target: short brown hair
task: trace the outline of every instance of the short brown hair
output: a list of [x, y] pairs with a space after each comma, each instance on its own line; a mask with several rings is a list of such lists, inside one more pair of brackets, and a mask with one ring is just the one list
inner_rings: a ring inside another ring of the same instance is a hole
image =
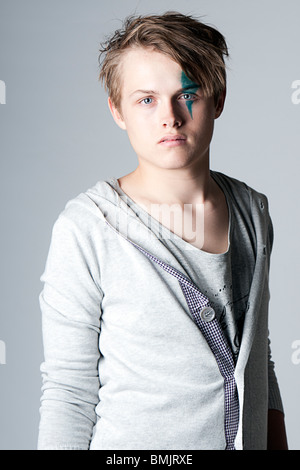
[[214, 28], [203, 23], [194, 17], [174, 12], [167, 12], [162, 15], [136, 16], [130, 16], [125, 20], [122, 28], [118, 30], [101, 45], [100, 49], [99, 62], [101, 70], [99, 78], [104, 84], [113, 104], [119, 109], [121, 100], [121, 83], [120, 70], [121, 56], [128, 48], [137, 46], [151, 48], [169, 56], [180, 65], [185, 74], [202, 88], [204, 96], [214, 96], [216, 100], [221, 91], [226, 88], [226, 71], [224, 57], [229, 55], [225, 39], [221, 33]]

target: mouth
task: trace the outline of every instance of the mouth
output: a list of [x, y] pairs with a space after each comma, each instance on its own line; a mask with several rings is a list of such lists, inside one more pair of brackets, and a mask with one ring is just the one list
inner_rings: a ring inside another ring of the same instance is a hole
[[167, 146], [176, 146], [185, 144], [187, 139], [186, 138], [185, 136], [181, 135], [176, 135], [172, 134], [174, 135], [167, 135], [162, 138], [158, 143]]

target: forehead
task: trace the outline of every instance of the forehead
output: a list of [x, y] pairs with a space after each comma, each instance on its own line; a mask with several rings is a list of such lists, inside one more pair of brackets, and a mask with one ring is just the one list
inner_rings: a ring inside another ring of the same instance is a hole
[[154, 85], [162, 87], [167, 85], [170, 87], [174, 86], [178, 87], [181, 82], [181, 77], [182, 73], [181, 66], [165, 54], [149, 48], [136, 47], [128, 49], [124, 54], [120, 66], [120, 73], [123, 91], [129, 92], [131, 89], [140, 88], [152, 89]]

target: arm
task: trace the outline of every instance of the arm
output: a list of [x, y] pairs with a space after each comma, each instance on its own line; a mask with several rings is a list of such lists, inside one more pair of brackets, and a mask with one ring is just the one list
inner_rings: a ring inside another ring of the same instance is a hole
[[[278, 384], [275, 372], [274, 363], [272, 360], [271, 355], [270, 340], [268, 343], [268, 358], [269, 392], [268, 428], [267, 443], [267, 450], [288, 450], [288, 446], [285, 425], [283, 407]], [[268, 236], [269, 250], [271, 254], [274, 239], [273, 224], [269, 215], [269, 225]]]
[[267, 450], [288, 450], [287, 438], [286, 433], [284, 415], [283, 406], [282, 402], [279, 388], [275, 372], [275, 368], [274, 363], [271, 358], [271, 353], [270, 342], [269, 340], [268, 366], [269, 370], [268, 372], [269, 376], [268, 380], [269, 384], [269, 399], [268, 422]]
[[41, 367], [43, 381], [40, 414], [41, 414], [39, 432], [38, 449], [88, 449], [96, 418], [95, 407], [98, 402], [99, 382], [98, 371], [101, 292], [95, 282], [98, 271], [88, 239], [82, 232], [79, 224], [62, 215], [57, 221], [53, 229], [51, 244], [45, 271], [42, 277], [44, 288], [40, 296], [42, 319], [44, 350], [45, 359]]

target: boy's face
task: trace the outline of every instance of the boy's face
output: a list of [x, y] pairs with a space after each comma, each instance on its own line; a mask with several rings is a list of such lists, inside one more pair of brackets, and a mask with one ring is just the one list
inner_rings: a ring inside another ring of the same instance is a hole
[[187, 168], [197, 163], [209, 156], [209, 147], [213, 133], [214, 121], [222, 112], [225, 96], [224, 92], [220, 98], [219, 103], [215, 106], [214, 97], [204, 98], [201, 88], [189, 80], [182, 71], [180, 65], [167, 56], [159, 52], [140, 47], [130, 49], [123, 56], [121, 66], [121, 79], [122, 85], [120, 110], [115, 109], [109, 98], [109, 105], [114, 118], [118, 125], [127, 132], [132, 146], [138, 156], [140, 165], [148, 163], [157, 167], [168, 169]]

